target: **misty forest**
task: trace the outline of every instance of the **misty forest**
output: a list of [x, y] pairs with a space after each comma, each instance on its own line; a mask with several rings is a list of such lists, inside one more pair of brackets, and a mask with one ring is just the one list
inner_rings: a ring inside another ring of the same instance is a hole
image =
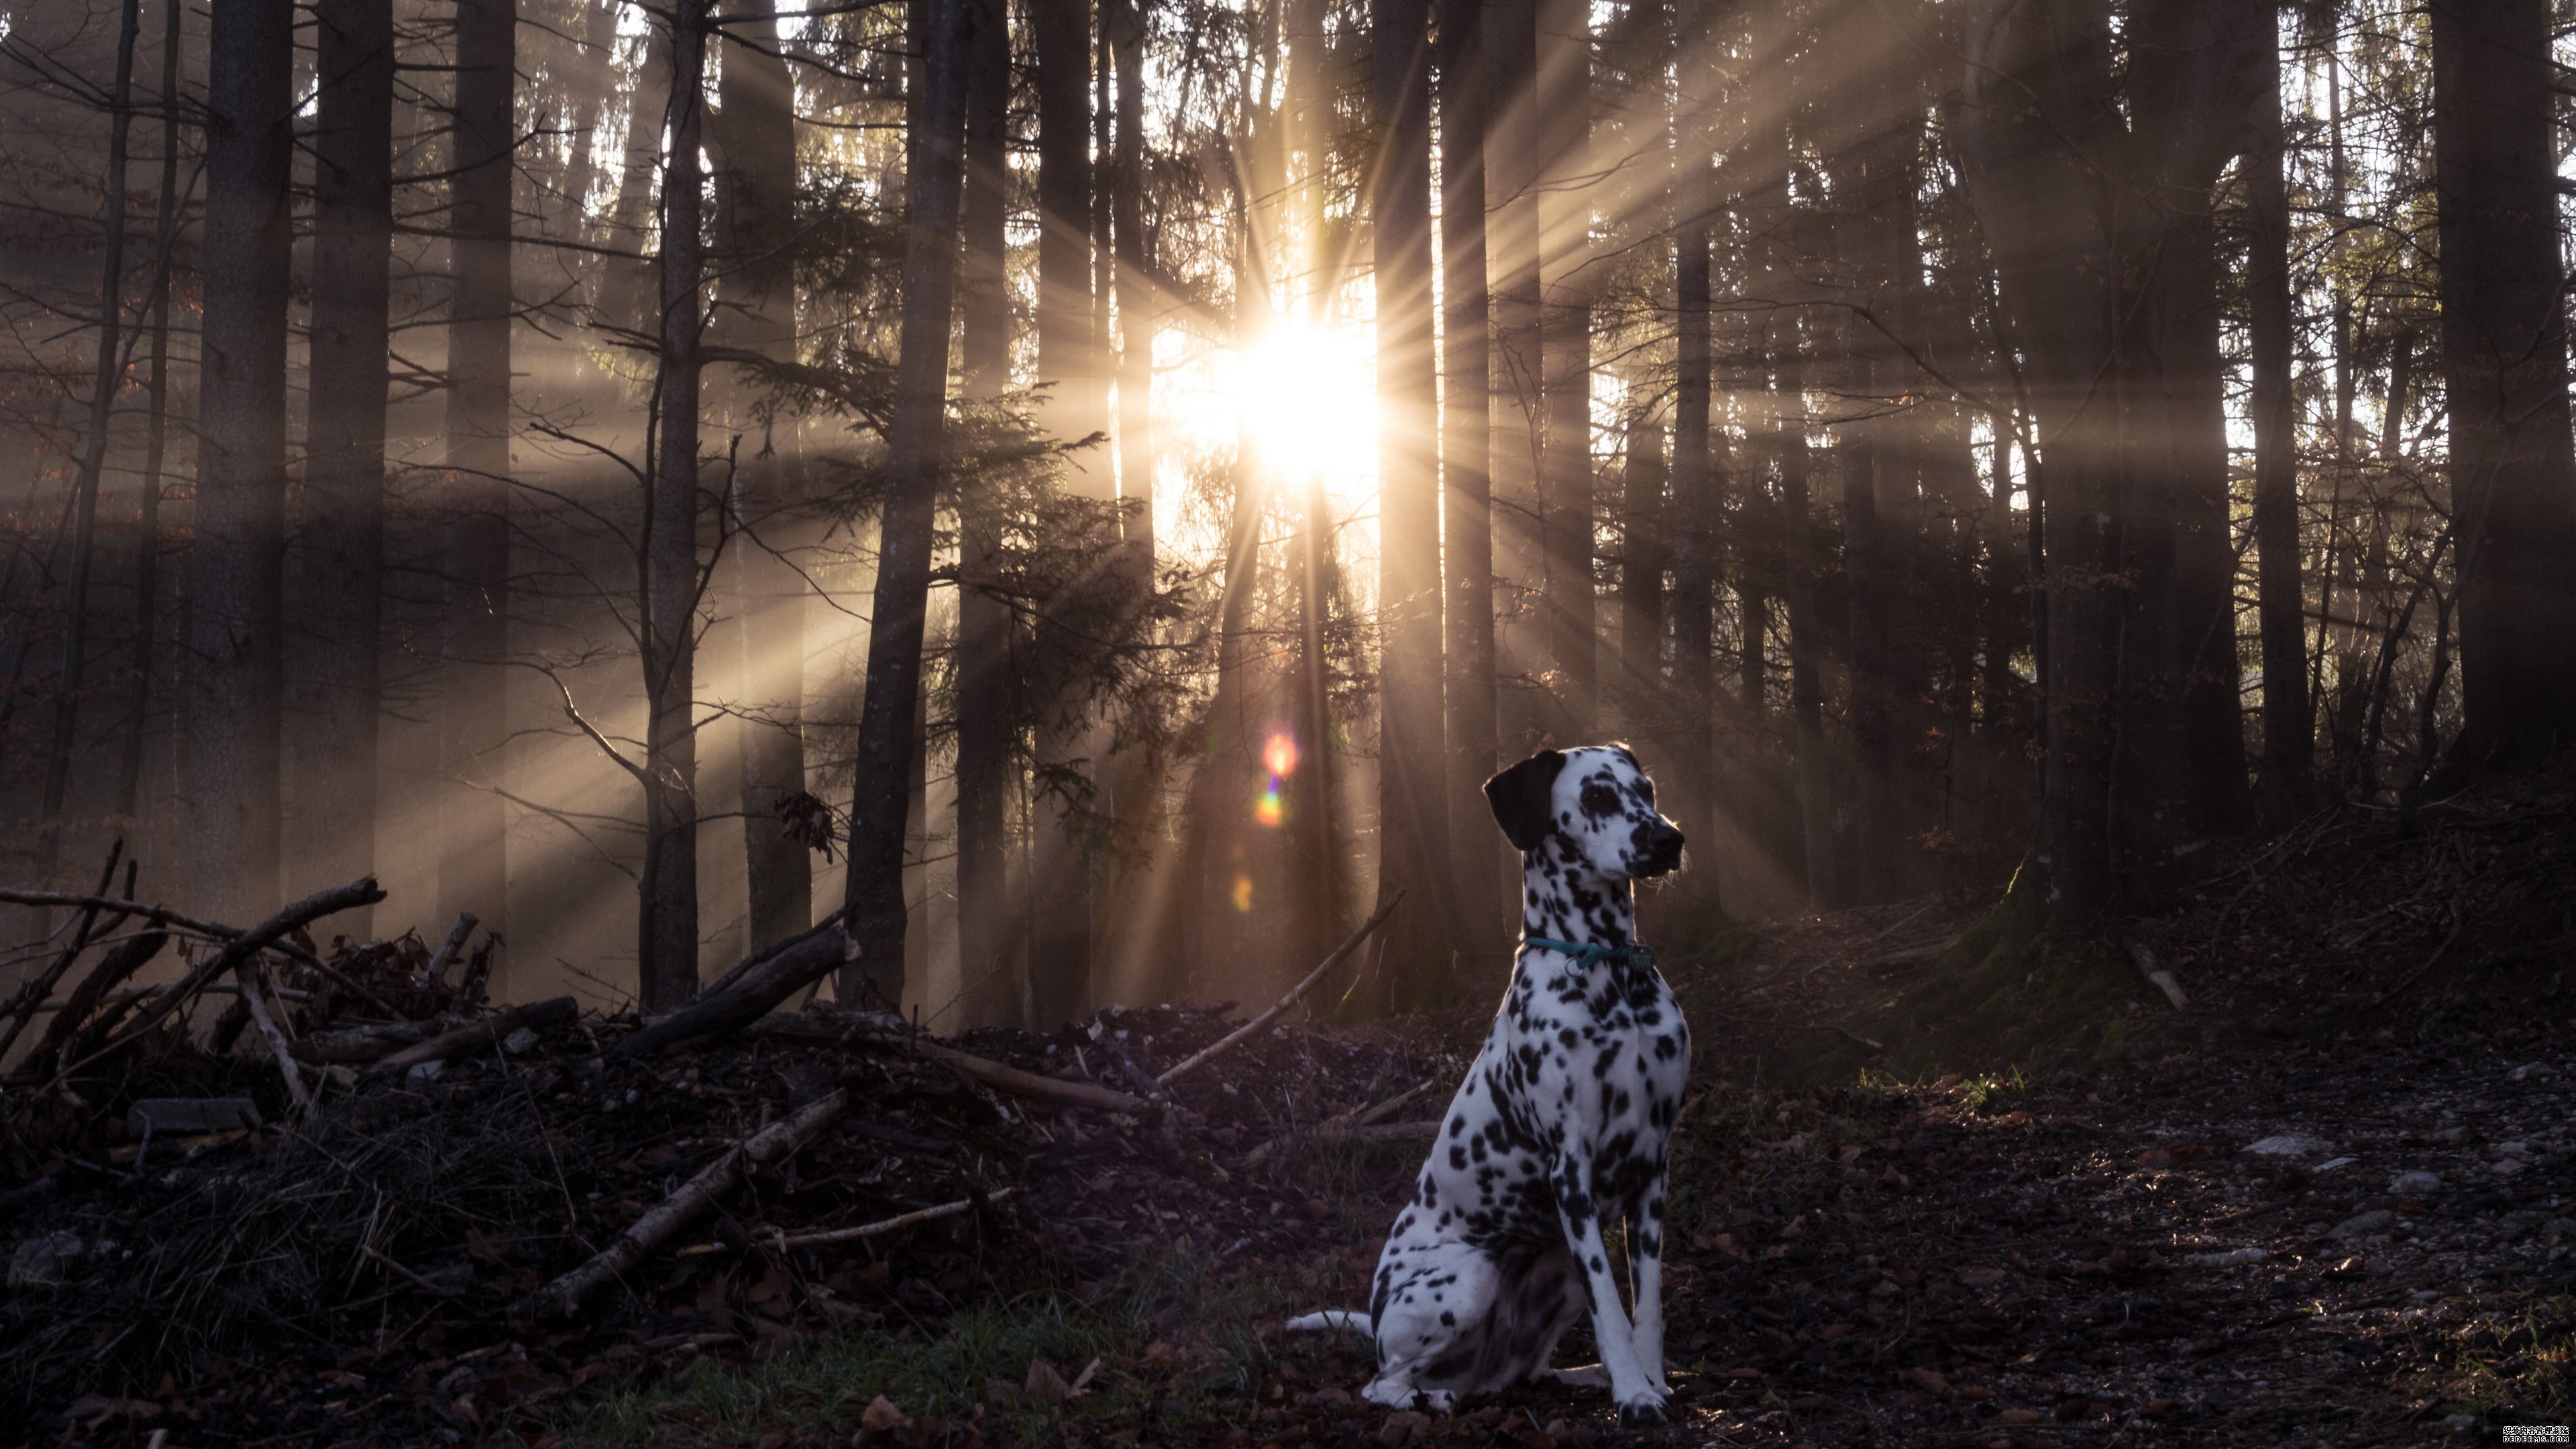
[[[1522, 866], [1480, 787], [1536, 750], [1625, 742], [1689, 847], [1637, 907], [1700, 1039], [1677, 1164], [1673, 1346], [1687, 1442], [1937, 1443], [2198, 1420], [2215, 1444], [2384, 1409], [2396, 1441], [2571, 1398], [2563, 969], [2576, 926], [2576, 462], [2567, 343], [2576, 9], [2555, 0], [0, 0], [0, 940], [0, 1235], [19, 1242], [0, 1337], [11, 1413], [70, 1444], [291, 1435], [638, 1443], [1296, 1442], [1505, 1432], [1352, 1404], [1369, 1350], [1252, 1327], [1364, 1296], [1377, 1240], [1514, 967]], [[2151, 1272], [2173, 1337], [2195, 1334], [2181, 1263], [2243, 1295], [2477, 1294], [2489, 1239], [2558, 1274], [2556, 1317], [2467, 1388], [2416, 1327], [2371, 1340], [2289, 1406], [2000, 1327], [2020, 1277], [2070, 1324]], [[2526, 1124], [2365, 1149], [2344, 1071], [2476, 1103]], [[181, 1177], [248, 1153], [297, 1270], [260, 1258]], [[1524, 1442], [1589, 1445], [1618, 1422], [1597, 1391], [1529, 1388]], [[2295, 1200], [2241, 1243], [2118, 1217], [2155, 1172], [2163, 1215]], [[261, 1400], [209, 1368], [270, 1344], [324, 1379]], [[1995, 1272], [1938, 1261], [1944, 1193], [1984, 1221]], [[313, 1410], [338, 1373], [409, 1405], [370, 1425]], [[761, 1391], [800, 1410], [738, 1407], [780, 1342], [839, 1344]], [[2499, 1184], [2485, 1199], [2376, 1185], [2395, 1169]], [[2144, 1099], [2204, 1115], [2147, 1138]], [[102, 1267], [110, 1235], [165, 1266]]]

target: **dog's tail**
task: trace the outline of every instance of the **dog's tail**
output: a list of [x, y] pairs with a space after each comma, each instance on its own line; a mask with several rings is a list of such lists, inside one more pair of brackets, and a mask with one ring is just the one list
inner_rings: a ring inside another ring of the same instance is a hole
[[1365, 1334], [1373, 1331], [1368, 1313], [1346, 1310], [1327, 1310], [1289, 1319], [1284, 1326], [1291, 1331], [1352, 1331]]

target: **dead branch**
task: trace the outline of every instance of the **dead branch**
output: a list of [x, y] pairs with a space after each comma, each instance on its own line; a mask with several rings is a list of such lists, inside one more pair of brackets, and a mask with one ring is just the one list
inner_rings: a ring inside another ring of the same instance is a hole
[[505, 1038], [519, 1029], [540, 1029], [569, 1023], [579, 1015], [576, 998], [566, 995], [509, 1009], [393, 1052], [374, 1063], [368, 1070], [377, 1075], [399, 1074], [424, 1063], [469, 1054], [488, 1046], [496, 1049]]
[[424, 973], [426, 979], [434, 985], [443, 986], [444, 972], [461, 950], [465, 941], [479, 923], [479, 917], [473, 913], [460, 911], [448, 933], [429, 961]]
[[1259, 1032], [1291, 1008], [1305, 994], [1348, 957], [1385, 922], [1406, 895], [1401, 886], [1378, 907], [1377, 911], [1272, 1007], [1214, 1043], [1160, 1074], [1157, 1083], [1166, 1086]]
[[[191, 918], [174, 911], [128, 899], [96, 895], [0, 888], [0, 904], [77, 907], [94, 906], [105, 912], [179, 929], [215, 942], [229, 942], [243, 934], [239, 928]], [[390, 1014], [399, 1015], [399, 1009], [379, 995], [323, 962], [319, 956], [290, 940], [278, 939], [262, 943], [262, 948], [276, 950]], [[325, 914], [355, 908], [351, 903], [332, 906]], [[299, 901], [289, 912], [305, 904]], [[374, 904], [374, 900], [354, 904]]]
[[1437, 1140], [1442, 1124], [1436, 1121], [1369, 1124], [1329, 1123], [1263, 1143], [1246, 1157], [1245, 1167], [1252, 1167], [1289, 1148], [1329, 1142], [1429, 1142]]
[[720, 1155], [583, 1265], [558, 1278], [513, 1305], [511, 1318], [539, 1320], [570, 1315], [592, 1292], [631, 1269], [739, 1182], [745, 1164], [761, 1165], [792, 1154], [839, 1117], [848, 1104], [847, 1092], [837, 1089]]
[[168, 932], [154, 928], [117, 944], [70, 994], [29, 1060], [38, 1073], [49, 1069], [48, 1064], [60, 1060], [83, 1031], [93, 1012], [121, 997], [132, 999], [148, 993], [148, 989], [137, 989], [132, 996], [112, 989], [156, 956], [168, 940]]
[[835, 919], [807, 931], [725, 987], [705, 993], [677, 1011], [645, 1025], [610, 1048], [612, 1055], [641, 1055], [740, 1030], [767, 1013], [796, 990], [839, 968], [848, 960], [851, 945]]
[[747, 1035], [837, 1048], [857, 1042], [902, 1049], [949, 1066], [962, 1076], [995, 1090], [1058, 1105], [1137, 1115], [1145, 1114], [1151, 1104], [1143, 1098], [1085, 1082], [1073, 1082], [1030, 1072], [915, 1037], [904, 1020], [888, 1012], [777, 1012], [760, 1017], [741, 1029]]
[[[969, 1198], [914, 1211], [876, 1222], [842, 1229], [781, 1236], [773, 1240], [780, 1247], [793, 1248], [846, 1242], [888, 1234], [912, 1226], [962, 1215], [975, 1207], [975, 1199]], [[983, 1197], [986, 1204], [997, 1203], [1011, 1196], [1015, 1188], [1005, 1187]]]
[[386, 895], [372, 876], [311, 895], [294, 903], [249, 931], [233, 933], [223, 948], [149, 1002], [125, 1030], [79, 1060], [66, 1065], [55, 1074], [57, 1080], [105, 1056], [123, 1050], [196, 995], [209, 982], [229, 974], [259, 951], [278, 944], [285, 935], [332, 913], [382, 902]]
[[[5, 1031], [0, 1033], [0, 1056], [4, 1058], [54, 987], [77, 960], [91, 940], [102, 907], [96, 904], [85, 907], [71, 938], [48, 968], [27, 980], [9, 1008], [11, 1019]], [[113, 881], [116, 867], [124, 848], [121, 836], [111, 848], [98, 888], [102, 894]]]
[[263, 996], [260, 969], [255, 956], [246, 956], [236, 965], [236, 979], [241, 989], [241, 999], [258, 1030], [267, 1043], [278, 1066], [296, 1115], [300, 1118], [309, 1116], [313, 1103], [282, 1030], [277, 1025]]
[[299, 1060], [323, 1063], [373, 1063], [390, 1052], [414, 1045], [442, 1032], [456, 1029], [460, 1024], [453, 1018], [442, 1017], [428, 1020], [369, 1024], [316, 1032], [304, 1036], [293, 1043]]
[[[1246, 1167], [1255, 1166], [1289, 1146], [1312, 1140], [1329, 1140], [1379, 1123], [1436, 1085], [1437, 1078], [1427, 1078], [1414, 1087], [1365, 1111], [1345, 1112], [1303, 1131], [1295, 1131], [1256, 1146], [1245, 1158]], [[1425, 1124], [1396, 1124], [1401, 1127], [1429, 1126], [1436, 1134], [1439, 1123]]]
[[2128, 955], [2144, 977], [2161, 991], [2176, 1010], [2189, 1010], [2188, 1000], [2174, 973], [2163, 966], [2150, 947], [2138, 938], [2123, 936], [2122, 941]]

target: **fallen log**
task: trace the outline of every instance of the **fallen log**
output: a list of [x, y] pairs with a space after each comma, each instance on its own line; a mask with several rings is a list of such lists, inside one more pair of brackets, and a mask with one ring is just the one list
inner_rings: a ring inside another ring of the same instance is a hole
[[1378, 907], [1377, 911], [1272, 1007], [1219, 1040], [1161, 1073], [1155, 1081], [1165, 1087], [1260, 1031], [1292, 1007], [1305, 994], [1348, 957], [1385, 922], [1406, 895], [1400, 886]]
[[853, 948], [836, 920], [829, 920], [775, 949], [771, 955], [727, 985], [704, 993], [687, 1005], [642, 1027], [608, 1049], [615, 1056], [643, 1055], [738, 1031], [764, 1016], [796, 990], [843, 966]]
[[591, 1259], [513, 1304], [509, 1317], [518, 1320], [541, 1320], [567, 1316], [600, 1287], [631, 1269], [739, 1182], [745, 1164], [762, 1165], [792, 1154], [839, 1117], [848, 1105], [847, 1091], [835, 1090], [725, 1152], [634, 1223]]
[[576, 998], [567, 995], [512, 1008], [405, 1047], [377, 1060], [367, 1071], [376, 1075], [399, 1074], [424, 1063], [469, 1054], [487, 1047], [496, 1048], [509, 1035], [522, 1028], [539, 1029], [570, 1023], [579, 1015]]
[[911, 1036], [906, 1023], [889, 1013], [859, 1012], [783, 1012], [764, 1015], [743, 1028], [744, 1034], [837, 1047], [861, 1040], [872, 1045], [895, 1046], [949, 1066], [960, 1075], [1000, 1092], [1061, 1105], [1142, 1116], [1152, 1104], [1142, 1097], [1084, 1082], [1072, 1082], [1031, 1072]]
[[[232, 973], [239, 964], [315, 920], [341, 911], [382, 902], [386, 895], [372, 876], [299, 899], [256, 927], [234, 934], [220, 950], [191, 969], [189, 973], [143, 1006], [125, 1030], [55, 1073], [57, 1080], [105, 1056], [123, 1050], [215, 980]], [[0, 895], [37, 895], [45, 893], [17, 892]]]

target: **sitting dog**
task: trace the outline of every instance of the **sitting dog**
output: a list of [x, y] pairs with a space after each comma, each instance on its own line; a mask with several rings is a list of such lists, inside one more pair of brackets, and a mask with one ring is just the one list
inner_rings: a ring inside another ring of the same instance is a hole
[[[1650, 953], [1635, 942], [1631, 882], [1677, 869], [1685, 837], [1654, 809], [1652, 784], [1629, 749], [1611, 746], [1544, 751], [1486, 782], [1493, 815], [1524, 859], [1524, 934], [1503, 1008], [1446, 1114], [1439, 1138], [1381, 1253], [1368, 1314], [1325, 1312], [1292, 1320], [1291, 1329], [1368, 1328], [1378, 1345], [1378, 1373], [1363, 1395], [1382, 1406], [1449, 1411], [1460, 1397], [1551, 1374], [1565, 1382], [1607, 1382], [1625, 1424], [1659, 1422], [1670, 1392], [1663, 1365], [1660, 1257], [1668, 1138], [1680, 1106], [1690, 1061], [1688, 1029]], [[1556, 1342], [1588, 1306], [1602, 1361], [1596, 1368], [1550, 1371]], [[1603, 1235], [1610, 1220], [1625, 1220], [1634, 1275], [1635, 1319], [1625, 1315]]]

